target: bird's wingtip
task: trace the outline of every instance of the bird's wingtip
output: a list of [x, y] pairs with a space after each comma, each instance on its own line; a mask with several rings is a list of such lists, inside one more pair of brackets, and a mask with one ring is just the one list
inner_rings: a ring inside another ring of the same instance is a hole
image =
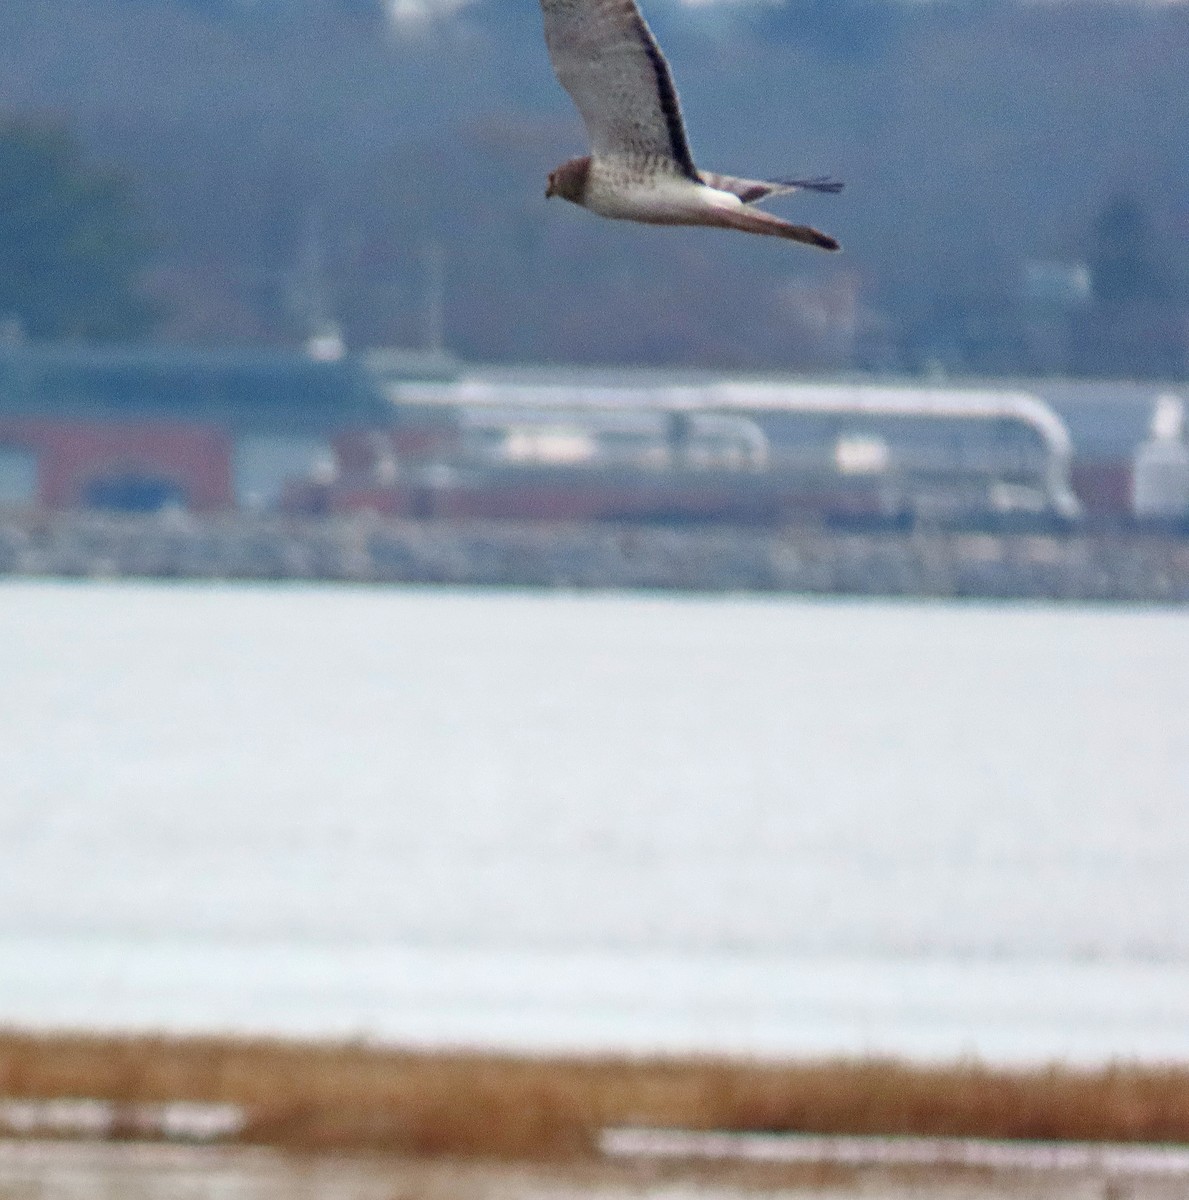
[[845, 185], [843, 181], [827, 176], [822, 176], [807, 180], [796, 181], [794, 185], [803, 189], [829, 194], [837, 194], [843, 191]]

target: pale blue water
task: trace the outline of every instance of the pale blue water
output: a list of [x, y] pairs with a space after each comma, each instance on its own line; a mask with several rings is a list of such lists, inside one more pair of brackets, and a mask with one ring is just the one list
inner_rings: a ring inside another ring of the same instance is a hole
[[0, 1023], [357, 1034], [417, 1042], [632, 1049], [724, 1049], [776, 1054], [881, 1051], [931, 1057], [1189, 1058], [1189, 616], [1170, 611], [280, 587], [11, 583], [0, 586]]

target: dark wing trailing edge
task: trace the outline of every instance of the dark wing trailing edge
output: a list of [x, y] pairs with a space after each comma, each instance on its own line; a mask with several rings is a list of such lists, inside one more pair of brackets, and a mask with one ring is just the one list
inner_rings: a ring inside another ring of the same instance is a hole
[[700, 180], [687, 140], [677, 92], [666, 60], [634, 0], [541, 0], [546, 42], [557, 77], [574, 102], [588, 131], [593, 157], [631, 164], [645, 162], [651, 171], [668, 169], [691, 180]]
[[703, 171], [699, 177], [706, 185], [736, 195], [745, 203], [756, 203], [772, 196], [806, 190], [835, 194], [843, 191], [843, 183], [828, 177], [818, 177], [806, 180], [791, 180], [765, 181], [744, 179]]
[[763, 211], [744, 206], [734, 209], [726, 209], [716, 212], [714, 223], [744, 232], [762, 235], [779, 237], [809, 245], [828, 251], [838, 251], [841, 247], [836, 239], [810, 226], [792, 224]]

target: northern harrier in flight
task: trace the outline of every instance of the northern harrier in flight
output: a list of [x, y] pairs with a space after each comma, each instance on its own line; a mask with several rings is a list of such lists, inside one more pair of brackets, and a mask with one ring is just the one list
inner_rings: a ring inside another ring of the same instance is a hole
[[838, 193], [843, 185], [828, 178], [764, 182], [699, 171], [693, 161], [668, 63], [633, 0], [541, 0], [546, 42], [557, 77], [574, 102], [588, 131], [592, 155], [569, 160], [550, 173], [545, 197], [559, 196], [605, 217], [658, 224], [711, 225], [794, 240], [829, 250], [840, 249], [837, 240], [808, 226], [792, 224], [751, 206], [770, 196], [804, 189]]

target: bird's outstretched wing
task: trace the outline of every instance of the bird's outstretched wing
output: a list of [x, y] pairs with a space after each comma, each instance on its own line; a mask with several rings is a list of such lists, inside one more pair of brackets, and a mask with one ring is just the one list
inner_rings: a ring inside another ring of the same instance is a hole
[[837, 251], [841, 247], [835, 238], [810, 226], [793, 224], [745, 204], [737, 208], [720, 210], [715, 215], [714, 224], [754, 234], [784, 238], [830, 251]]
[[559, 81], [572, 98], [586, 126], [594, 158], [642, 167], [651, 173], [670, 172], [700, 183], [688, 144], [676, 89], [666, 60], [634, 0], [541, 0], [547, 47]]
[[812, 179], [767, 181], [744, 179], [703, 171], [699, 173], [702, 182], [715, 189], [732, 193], [748, 204], [760, 202], [770, 197], [805, 190], [834, 194], [843, 191], [843, 183], [828, 177], [817, 177]]

